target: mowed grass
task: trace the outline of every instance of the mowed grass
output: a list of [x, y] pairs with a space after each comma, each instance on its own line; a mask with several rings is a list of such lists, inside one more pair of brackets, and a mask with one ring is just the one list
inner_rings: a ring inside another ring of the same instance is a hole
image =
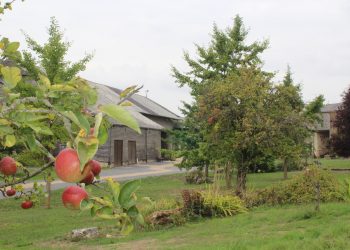
[[341, 158], [337, 159], [321, 159], [317, 160], [321, 163], [321, 167], [325, 167], [330, 169], [334, 168], [341, 169], [350, 169], [350, 160], [346, 158]]
[[[34, 209], [24, 210], [20, 208], [20, 201], [12, 199], [0, 200], [0, 249], [327, 249], [350, 249], [350, 222], [350, 203], [338, 203], [322, 204], [320, 214], [313, 215], [313, 205], [273, 207], [261, 207], [237, 216], [220, 219], [209, 219], [188, 223], [186, 225], [164, 230], [148, 232], [134, 232], [125, 238], [105, 238], [76, 242], [70, 242], [64, 238], [73, 229], [90, 227], [94, 226], [107, 227], [113, 226], [113, 221], [104, 220], [91, 218], [88, 213], [81, 213], [65, 209], [61, 203], [60, 197], [62, 190], [53, 192], [52, 209], [46, 209], [43, 205]], [[142, 180], [142, 188], [138, 191], [138, 196], [148, 196], [156, 200], [163, 198], [170, 198], [181, 199], [181, 189], [198, 189], [205, 188], [205, 185], [192, 185], [184, 184], [184, 174], [176, 175], [146, 178]], [[248, 174], [248, 188], [262, 188], [283, 181], [283, 172]], [[349, 173], [336, 173], [337, 178], [341, 180], [350, 177]], [[290, 172], [289, 177], [298, 173]], [[98, 190], [91, 190], [98, 194]]]

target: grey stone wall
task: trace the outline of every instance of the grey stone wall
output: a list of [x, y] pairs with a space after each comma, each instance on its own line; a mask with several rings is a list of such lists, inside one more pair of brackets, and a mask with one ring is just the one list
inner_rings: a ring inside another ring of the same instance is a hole
[[[123, 140], [123, 165], [128, 165], [128, 141], [136, 141], [136, 156], [138, 161], [153, 161], [160, 157], [161, 141], [161, 131], [157, 130], [149, 129], [141, 129], [141, 134], [138, 134], [132, 130], [126, 127], [122, 126], [113, 126], [109, 132], [109, 138], [107, 142], [103, 145], [101, 145], [95, 157], [99, 161], [114, 164], [114, 140]], [[146, 148], [147, 150], [147, 158], [146, 155]], [[147, 140], [147, 146], [145, 145]]]

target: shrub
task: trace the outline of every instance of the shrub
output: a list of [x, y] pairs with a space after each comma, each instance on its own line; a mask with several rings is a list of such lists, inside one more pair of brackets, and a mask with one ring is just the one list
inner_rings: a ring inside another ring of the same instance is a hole
[[175, 161], [177, 157], [177, 152], [173, 150], [167, 149], [161, 149], [161, 155], [162, 159], [166, 160]]
[[242, 200], [238, 196], [220, 194], [216, 192], [214, 192], [209, 188], [208, 190], [200, 192], [196, 191], [183, 190], [182, 195], [184, 202], [184, 206], [183, 210], [186, 215], [192, 217], [202, 216], [203, 217], [221, 217], [232, 216], [236, 214], [246, 212], [246, 209]]
[[176, 200], [170, 199], [162, 199], [144, 206], [141, 210], [146, 219], [145, 220], [146, 224], [152, 229], [155, 229], [159, 227], [164, 227], [175, 226], [184, 224], [186, 220], [185, 219], [182, 214], [182, 210], [180, 204]]
[[321, 202], [340, 201], [344, 201], [345, 197], [342, 188], [334, 175], [327, 170], [322, 170], [316, 167], [311, 167], [289, 180], [278, 184], [268, 188], [252, 191], [246, 193], [244, 199], [247, 207], [259, 206], [264, 204], [271, 205], [294, 204], [310, 203], [316, 201], [316, 185], [318, 184], [320, 188], [319, 198]]
[[141, 210], [142, 214], [146, 217], [154, 212], [159, 211], [174, 209], [181, 207], [181, 205], [176, 200], [172, 199], [161, 199], [145, 205], [144, 205]]
[[183, 190], [182, 192], [183, 206], [183, 213], [188, 217], [207, 216], [211, 216], [210, 212], [209, 210], [205, 210], [204, 204], [204, 200], [200, 192], [199, 191], [191, 190]]
[[231, 195], [227, 195], [217, 194], [210, 192], [206, 191], [201, 193], [204, 200], [204, 207], [205, 207], [211, 211], [211, 215], [215, 217], [223, 217], [232, 216], [237, 214], [246, 212], [247, 211], [245, 207], [244, 203], [239, 197]]

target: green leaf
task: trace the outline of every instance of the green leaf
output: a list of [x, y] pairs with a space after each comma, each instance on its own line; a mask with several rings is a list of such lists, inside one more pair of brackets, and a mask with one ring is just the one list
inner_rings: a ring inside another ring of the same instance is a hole
[[[48, 117], [47, 115], [43, 115], [39, 114], [31, 113], [16, 111], [17, 112], [13, 112], [13, 120], [15, 120], [17, 122], [25, 123], [30, 122], [37, 121], [45, 119], [49, 118]], [[35, 110], [34, 108], [33, 110]]]
[[120, 184], [116, 181], [115, 181], [111, 178], [107, 178], [107, 180], [106, 180], [110, 189], [111, 189], [113, 196], [115, 205], [119, 205], [119, 199], [118, 201], [120, 190]]
[[94, 202], [104, 206], [105, 207], [113, 207], [112, 201], [108, 199], [97, 197], [93, 197], [90, 199], [94, 201]]
[[131, 86], [122, 91], [119, 96], [121, 97], [119, 98], [123, 98], [125, 97], [132, 92], [134, 92], [137, 87], [137, 85], [132, 85], [134, 86]]
[[27, 134], [25, 135], [26, 141], [26, 142], [31, 151], [36, 151], [38, 150], [38, 146], [36, 142], [36, 140], [33, 134], [34, 133], [29, 133], [31, 134]]
[[112, 104], [108, 104], [104, 105], [100, 105], [98, 108], [100, 111], [124, 125], [134, 130], [139, 133], [141, 133], [140, 129], [136, 121], [130, 114], [130, 113], [120, 106]]
[[145, 225], [144, 216], [143, 218], [142, 214], [139, 213], [136, 217], [135, 219], [137, 223], [139, 223], [141, 225]]
[[26, 123], [29, 127], [35, 131], [36, 133], [46, 135], [53, 135], [53, 133], [49, 127], [48, 128], [45, 124], [37, 123], [33, 123], [35, 122], [29, 123], [30, 122]]
[[93, 202], [89, 201], [91, 200], [85, 200], [85, 199], [81, 201], [80, 206], [80, 210], [83, 211], [89, 210], [94, 206]]
[[51, 91], [56, 91], [69, 92], [77, 90], [73, 87], [68, 85], [58, 84], [53, 84], [55, 85], [51, 85], [50, 88]]
[[95, 116], [95, 120], [94, 131], [93, 135], [96, 137], [98, 137], [99, 132], [99, 128], [100, 128], [103, 116], [103, 114], [101, 113], [97, 113]]
[[13, 127], [2, 125], [0, 125], [0, 136], [4, 136], [8, 134], [13, 134], [14, 132], [15, 131], [11, 128]]
[[16, 141], [16, 137], [13, 135], [6, 135], [5, 139], [5, 143], [4, 146], [7, 147], [11, 147], [15, 145]]
[[139, 213], [139, 212], [136, 206], [134, 206], [130, 207], [127, 211], [127, 214], [131, 217], [135, 218]]
[[130, 234], [133, 230], [134, 228], [133, 224], [132, 224], [129, 222], [125, 222], [122, 227], [121, 232], [122, 235], [126, 235]]
[[71, 111], [65, 111], [61, 113], [68, 118], [80, 128], [85, 130], [86, 134], [89, 134], [90, 132], [90, 125], [87, 119], [80, 113], [75, 113]]
[[18, 42], [12, 42], [8, 44], [5, 49], [5, 53], [7, 54], [11, 54], [17, 51], [20, 45], [20, 43]]
[[130, 207], [130, 201], [132, 201], [132, 194], [135, 193], [140, 186], [141, 181], [139, 180], [133, 180], [128, 182], [123, 185], [120, 191], [119, 198], [118, 196], [119, 203], [122, 207], [126, 208], [126, 209]]
[[89, 160], [93, 159], [93, 158], [96, 153], [98, 149], [98, 143], [90, 145], [86, 145], [84, 142], [80, 141], [77, 144], [77, 149], [78, 155], [80, 162], [80, 168], [82, 172], [84, 168], [84, 167]]
[[49, 79], [45, 76], [41, 74], [39, 74], [40, 82], [42, 85], [43, 87], [44, 85], [45, 89], [49, 89], [51, 85], [51, 83]]
[[108, 139], [109, 134], [108, 136], [109, 131], [106, 125], [104, 124], [103, 123], [100, 127], [98, 135], [99, 144], [102, 145], [106, 143]]
[[7, 67], [7, 66], [1, 68], [1, 72], [3, 76], [5, 86], [10, 89], [16, 87], [17, 83], [21, 81], [22, 78], [20, 69], [16, 67]]

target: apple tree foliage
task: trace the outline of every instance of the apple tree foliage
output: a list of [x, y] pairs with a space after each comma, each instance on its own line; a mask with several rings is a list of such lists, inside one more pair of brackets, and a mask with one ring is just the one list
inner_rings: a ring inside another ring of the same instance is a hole
[[[213, 115], [204, 120], [199, 116], [198, 109], [199, 97], [206, 92], [205, 88], [214, 82], [225, 78], [231, 74], [237, 73], [242, 67], [251, 68], [268, 76], [272, 75], [261, 70], [262, 64], [261, 55], [268, 46], [268, 40], [251, 42], [250, 44], [247, 40], [248, 31], [244, 26], [241, 16], [236, 16], [233, 21], [233, 25], [224, 30], [220, 30], [215, 24], [211, 36], [211, 41], [207, 47], [196, 44], [197, 53], [197, 58], [190, 57], [189, 53], [185, 52], [184, 57], [189, 69], [183, 72], [173, 66], [173, 76], [180, 87], [187, 86], [191, 89], [191, 95], [193, 96], [194, 102], [190, 104], [186, 104], [183, 112], [185, 116], [183, 127], [184, 139], [182, 144], [183, 154], [183, 160], [179, 166], [190, 168], [194, 166], [203, 167], [209, 164], [212, 166], [223, 163], [225, 166], [226, 179], [230, 179], [233, 171], [231, 162], [222, 163], [224, 159], [219, 159], [210, 147], [214, 146], [205, 138], [209, 131], [206, 131], [207, 124], [212, 122], [216, 113], [213, 109]], [[227, 182], [229, 187], [231, 182]]]
[[[86, 163], [93, 159], [100, 145], [104, 144], [108, 138], [108, 127], [104, 126], [104, 120], [113, 119], [139, 133], [140, 129], [136, 121], [123, 107], [123, 103], [127, 98], [138, 90], [137, 86], [128, 87], [120, 96], [122, 99], [118, 104], [96, 105], [97, 93], [84, 79], [77, 77], [68, 78], [52, 76], [49, 71], [41, 70], [33, 63], [28, 64], [33, 68], [26, 68], [25, 60], [28, 55], [23, 55], [19, 50], [20, 44], [0, 36], [0, 78], [1, 82], [0, 89], [0, 146], [5, 150], [9, 151], [19, 145], [33, 152], [38, 152], [44, 156], [46, 163], [34, 172], [30, 173], [23, 163], [17, 161], [17, 172], [22, 172], [22, 176], [0, 174], [0, 191], [6, 197], [6, 192], [9, 188], [17, 190], [17, 197], [36, 202], [43, 190], [34, 182], [32, 190], [26, 191], [22, 184], [35, 176], [52, 167], [56, 159], [49, 150], [51, 149], [41, 142], [48, 136], [55, 136], [51, 125], [55, 122], [62, 124], [68, 136], [65, 144], [77, 151], [82, 171]], [[134, 222], [142, 223], [142, 216], [138, 213], [135, 192], [140, 185], [135, 181], [129, 182], [119, 189], [119, 183], [109, 179], [108, 184], [111, 189], [103, 198], [91, 197], [87, 203], [92, 209], [92, 214], [101, 217], [117, 219], [117, 225], [123, 233], [128, 233], [131, 229]], [[3, 14], [4, 10], [11, 9], [11, 3], [0, 2], [0, 13]], [[75, 105], [67, 105], [68, 99], [73, 101], [79, 99], [82, 103], [78, 110]], [[33, 75], [25, 72], [33, 72], [34, 66], [37, 74]], [[29, 87], [32, 91], [26, 91]]]

